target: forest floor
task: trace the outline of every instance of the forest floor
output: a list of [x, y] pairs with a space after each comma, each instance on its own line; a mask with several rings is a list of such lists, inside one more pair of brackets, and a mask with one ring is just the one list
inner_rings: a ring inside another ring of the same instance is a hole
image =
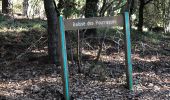
[[[76, 100], [170, 100], [170, 34], [157, 33], [152, 33], [154, 34], [144, 36], [143, 40], [137, 41], [133, 41], [132, 44], [133, 77], [134, 91], [129, 91], [126, 86], [126, 79], [123, 47], [120, 47], [119, 53], [114, 48], [107, 48], [108, 54], [106, 55], [101, 55], [100, 63], [96, 64], [92, 64], [88, 59], [82, 61], [82, 73], [77, 73], [77, 67], [69, 60], [69, 70], [70, 92], [71, 96]], [[19, 20], [14, 23], [10, 21], [1, 23], [0, 32], [0, 100], [60, 100], [63, 98], [62, 89], [61, 66], [52, 64], [48, 64], [47, 59], [47, 35], [45, 29], [39, 28], [44, 25], [44, 22], [40, 22], [35, 20], [30, 24], [30, 20], [26, 21]], [[84, 54], [93, 55], [94, 50], [87, 50], [85, 49], [81, 51]], [[89, 73], [89, 69], [94, 65], [94, 68]], [[156, 34], [158, 38], [154, 40]], [[33, 27], [33, 29], [28, 29], [29, 27]], [[39, 24], [35, 24], [38, 22]]]

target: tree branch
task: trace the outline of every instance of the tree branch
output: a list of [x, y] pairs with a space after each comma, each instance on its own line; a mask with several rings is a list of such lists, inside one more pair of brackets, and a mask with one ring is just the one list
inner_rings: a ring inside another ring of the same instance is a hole
[[149, 0], [145, 2], [144, 5], [145, 5], [151, 2], [152, 1], [154, 0]]

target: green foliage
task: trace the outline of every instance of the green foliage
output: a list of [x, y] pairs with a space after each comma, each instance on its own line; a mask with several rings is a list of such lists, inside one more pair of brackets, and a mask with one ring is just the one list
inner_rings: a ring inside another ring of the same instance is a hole
[[46, 30], [44, 26], [46, 25], [46, 22], [38, 19], [28, 20], [30, 19], [19, 19], [14, 21], [12, 20], [8, 20], [10, 21], [6, 20], [2, 21], [0, 25], [0, 29], [3, 30], [8, 30], [11, 29], [9, 30], [22, 31], [26, 31], [34, 29], [37, 30], [41, 31], [45, 31]]
[[0, 15], [0, 22], [5, 21], [6, 18], [2, 15]]
[[14, 0], [12, 1], [13, 5], [12, 3], [12, 9], [14, 13], [17, 13], [22, 12], [22, 1], [20, 0]]
[[44, 32], [44, 28], [40, 25], [42, 24], [34, 24], [33, 27], [33, 29], [37, 30], [41, 30], [42, 31], [43, 30]]
[[132, 29], [131, 34], [132, 45], [133, 44], [135, 44], [137, 40], [138, 42], [142, 41], [146, 41], [150, 43], [151, 44], [159, 44], [160, 41], [162, 41], [160, 40], [164, 38], [164, 34], [163, 34], [160, 32], [151, 32], [151, 31], [140, 33], [136, 30]]
[[14, 5], [15, 9], [17, 9], [21, 10], [22, 9], [22, 5], [18, 4], [16, 4]]
[[[168, 24], [169, 24], [168, 18], [169, 20], [170, 5], [169, 0], [163, 0], [165, 1], [159, 0], [153, 0], [153, 1], [149, 3], [146, 6], [145, 4], [144, 11], [144, 24], [143, 24], [144, 26], [149, 28], [154, 27], [163, 27]], [[139, 0], [138, 1], [136, 0], [133, 9], [134, 7], [133, 12], [136, 17], [137, 22], [139, 19]]]
[[123, 31], [121, 27], [116, 27], [118, 28], [105, 28], [97, 29], [97, 34], [100, 38], [101, 37], [103, 36], [103, 33], [107, 35], [105, 36], [112, 36], [122, 38], [123, 36]]
[[63, 10], [63, 16], [64, 14], [66, 18], [67, 18], [74, 15], [78, 14], [80, 11], [75, 7], [69, 7]]
[[73, 0], [69, 1], [64, 1], [66, 2], [62, 3], [62, 7], [58, 10], [62, 13], [61, 14], [65, 16], [65, 18], [73, 17], [78, 16], [80, 16], [82, 13], [82, 8], [83, 8], [85, 4], [85, 0]]

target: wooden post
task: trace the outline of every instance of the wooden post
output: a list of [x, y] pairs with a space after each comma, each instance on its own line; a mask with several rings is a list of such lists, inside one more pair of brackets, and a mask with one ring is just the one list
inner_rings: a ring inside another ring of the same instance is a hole
[[125, 36], [124, 34], [125, 48], [125, 57], [126, 69], [126, 73], [127, 83], [129, 90], [133, 90], [133, 83], [132, 68], [131, 53], [131, 47], [130, 32], [130, 27], [129, 16], [129, 12], [124, 12], [124, 28]]
[[78, 29], [77, 34], [77, 63], [78, 69], [78, 73], [81, 73], [81, 69], [80, 66], [81, 68], [81, 64], [80, 60], [81, 62], [80, 55], [80, 33]]
[[59, 38], [59, 52], [61, 65], [62, 71], [63, 88], [63, 92], [64, 94], [65, 100], [70, 100], [69, 89], [69, 74], [68, 70], [67, 55], [66, 47], [65, 32], [63, 18], [62, 16], [59, 16], [58, 22], [58, 26], [57, 30], [58, 28]]

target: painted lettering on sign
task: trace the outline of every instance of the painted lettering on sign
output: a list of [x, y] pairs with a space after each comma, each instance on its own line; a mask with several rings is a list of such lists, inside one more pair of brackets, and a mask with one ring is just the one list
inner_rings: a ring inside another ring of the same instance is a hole
[[87, 24], [84, 22], [73, 22], [73, 27], [78, 27], [85, 26]]
[[99, 21], [97, 20], [95, 21], [96, 25], [112, 25], [116, 23], [117, 22], [113, 20], [111, 21]]
[[95, 22], [89, 21], [87, 23], [85, 22], [73, 22], [73, 25], [71, 26], [76, 27], [88, 26], [97, 25], [112, 25], [116, 23], [116, 21], [100, 21], [96, 20]]
[[88, 26], [94, 25], [94, 22], [88, 21], [87, 23], [87, 27]]
[[96, 28], [105, 27], [109, 27], [118, 26], [116, 25], [122, 26], [123, 24], [123, 16], [116, 16], [112, 17], [98, 17], [92, 18], [76, 19], [70, 19], [64, 20], [65, 28], [65, 30], [70, 30], [85, 29]]

